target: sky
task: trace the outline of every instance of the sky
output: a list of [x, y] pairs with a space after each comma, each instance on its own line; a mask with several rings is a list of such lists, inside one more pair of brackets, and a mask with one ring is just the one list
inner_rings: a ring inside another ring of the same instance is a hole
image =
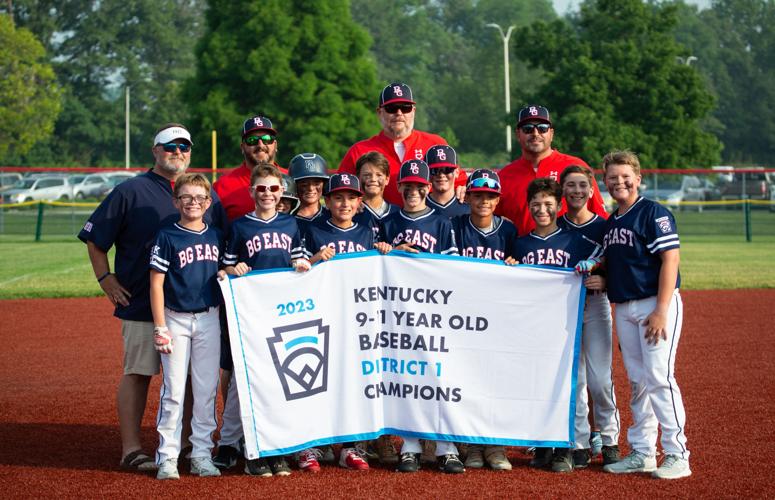
[[[578, 6], [581, 0], [552, 0], [555, 10], [559, 15], [563, 15], [569, 11], [574, 11], [578, 10]], [[686, 3], [698, 5], [702, 8], [708, 8], [710, 5], [710, 0], [685, 0]]]

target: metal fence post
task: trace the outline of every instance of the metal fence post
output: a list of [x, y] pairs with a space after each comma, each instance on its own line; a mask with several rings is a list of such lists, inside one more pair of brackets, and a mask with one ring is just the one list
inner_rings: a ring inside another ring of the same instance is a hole
[[746, 239], [747, 243], [752, 241], [752, 236], [751, 213], [751, 206], [750, 201], [748, 196], [744, 194], [743, 197], [743, 204], [745, 224]]
[[36, 229], [35, 237], [35, 241], [37, 242], [41, 241], [42, 229], [43, 220], [44, 212], [44, 202], [40, 201], [38, 203], [38, 209]]

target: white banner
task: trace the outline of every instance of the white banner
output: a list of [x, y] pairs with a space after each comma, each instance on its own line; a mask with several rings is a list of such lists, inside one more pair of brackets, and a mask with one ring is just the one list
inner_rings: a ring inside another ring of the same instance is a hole
[[319, 445], [371, 439], [389, 434], [468, 443], [567, 447], [574, 440], [575, 383], [584, 304], [582, 280], [570, 270], [524, 266], [509, 267], [497, 262], [429, 254], [367, 253], [339, 256], [303, 274], [287, 271], [258, 272], [221, 282], [226, 308], [248, 458], [285, 454]]

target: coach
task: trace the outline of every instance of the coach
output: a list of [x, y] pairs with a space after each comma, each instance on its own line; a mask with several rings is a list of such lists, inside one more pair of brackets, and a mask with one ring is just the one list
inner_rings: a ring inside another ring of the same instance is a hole
[[212, 186], [220, 198], [229, 220], [233, 221], [254, 210], [255, 202], [248, 189], [253, 168], [260, 163], [273, 163], [283, 174], [288, 172], [275, 162], [278, 147], [277, 140], [277, 132], [269, 118], [258, 115], [247, 119], [242, 125], [242, 137], [240, 146], [244, 159], [240, 166], [220, 178]]
[[[155, 164], [152, 169], [118, 185], [98, 207], [90, 217], [78, 235], [87, 245], [89, 257], [96, 278], [102, 289], [115, 308], [114, 315], [121, 319], [124, 348], [123, 375], [119, 381], [117, 402], [122, 448], [121, 467], [139, 470], [155, 469], [154, 459], [141, 451], [141, 424], [146, 405], [149, 384], [152, 376], [160, 373], [160, 358], [154, 347], [149, 287], [149, 266], [151, 246], [160, 227], [177, 221], [180, 215], [173, 204], [172, 183], [186, 170], [190, 163], [192, 143], [189, 131], [183, 125], [171, 123], [163, 126], [156, 132], [152, 148]], [[225, 228], [225, 213], [215, 194], [213, 202], [205, 217], [206, 222], [220, 228]], [[114, 272], [111, 272], [107, 254], [115, 244]]]
[[[403, 201], [397, 190], [397, 179], [400, 166], [404, 161], [412, 159], [422, 160], [430, 146], [447, 144], [446, 140], [437, 135], [413, 129], [416, 107], [411, 88], [404, 83], [395, 82], [386, 86], [380, 94], [376, 112], [383, 130], [380, 133], [368, 139], [358, 142], [350, 147], [339, 166], [339, 172], [354, 174], [356, 161], [363, 155], [372, 151], [380, 152], [388, 159], [390, 170], [390, 178], [384, 193], [385, 201], [403, 207]], [[462, 171], [455, 184], [464, 192], [466, 176]]]
[[[529, 105], [519, 110], [516, 134], [522, 153], [521, 157], [507, 165], [499, 171], [502, 191], [501, 199], [495, 211], [497, 215], [505, 216], [513, 221], [521, 237], [534, 229], [535, 225], [528, 209], [527, 187], [532, 180], [541, 177], [549, 177], [559, 182], [560, 175], [566, 166], [577, 165], [590, 169], [589, 165], [580, 158], [558, 152], [551, 147], [554, 129], [548, 109], [538, 105]], [[589, 209], [605, 218], [608, 217], [600, 192], [593, 183], [593, 194], [588, 203]], [[563, 208], [558, 215], [565, 212], [563, 200]]]

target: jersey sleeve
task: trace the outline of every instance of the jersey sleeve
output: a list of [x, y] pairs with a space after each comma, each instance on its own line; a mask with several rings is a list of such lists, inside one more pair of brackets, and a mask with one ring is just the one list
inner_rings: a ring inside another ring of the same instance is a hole
[[163, 231], [158, 234], [151, 250], [149, 269], [155, 270], [163, 274], [166, 274], [174, 256], [174, 249], [165, 233]]
[[646, 238], [646, 244], [648, 251], [652, 254], [658, 254], [671, 249], [676, 249], [680, 247], [680, 242], [674, 217], [667, 209], [654, 202], [653, 209], [648, 211], [646, 220], [644, 222], [645, 226], [644, 231]]
[[122, 190], [115, 189], [109, 194], [91, 215], [78, 235], [78, 238], [85, 243], [90, 241], [103, 251], [106, 252], [113, 246], [124, 224], [124, 217], [126, 210], [126, 203], [125, 196]]
[[238, 260], [238, 250], [242, 243], [240, 238], [237, 224], [233, 224], [231, 228], [231, 232], [225, 247], [222, 258], [222, 262], [224, 266], [233, 266], [237, 264]]
[[456, 242], [455, 234], [449, 219], [442, 219], [439, 234], [439, 245], [440, 253], [444, 255], [459, 255], [459, 253]]
[[579, 233], [579, 235], [584, 242], [585, 245], [583, 250], [583, 254], [585, 255], [584, 259], [601, 259], [603, 255], [603, 249], [601, 245], [589, 238]]

